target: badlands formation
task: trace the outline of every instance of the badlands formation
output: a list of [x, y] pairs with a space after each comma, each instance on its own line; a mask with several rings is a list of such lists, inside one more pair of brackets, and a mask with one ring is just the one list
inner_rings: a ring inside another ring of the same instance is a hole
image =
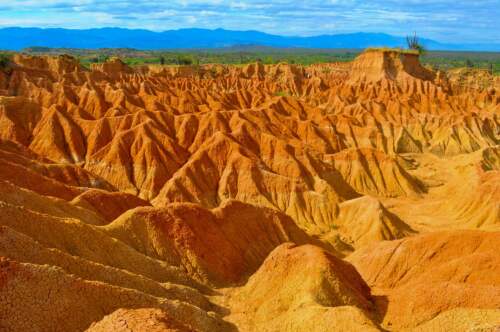
[[34, 57], [18, 54], [0, 74], [0, 331], [363, 331], [498, 331], [500, 320], [500, 81], [488, 76], [481, 85], [473, 76], [432, 71], [420, 65], [417, 55], [385, 50], [368, 50], [351, 63], [306, 66], [272, 65], [177, 67], [129, 67], [116, 58], [86, 70], [72, 57]]

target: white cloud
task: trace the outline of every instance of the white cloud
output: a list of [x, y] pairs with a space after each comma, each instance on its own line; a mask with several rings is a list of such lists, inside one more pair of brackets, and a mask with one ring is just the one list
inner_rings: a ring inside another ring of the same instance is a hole
[[500, 15], [498, 0], [479, 0], [473, 1], [455, 0], [308, 0], [291, 1], [287, 0], [172, 0], [166, 1], [136, 0], [0, 0], [0, 26], [30, 26], [82, 28], [112, 26], [161, 30], [191, 27], [214, 28], [220, 27], [237, 30], [261, 30], [272, 33], [287, 35], [308, 35], [327, 34], [362, 31], [381, 32], [404, 35], [410, 31], [425, 32], [425, 37], [450, 41], [500, 41], [497, 19]]

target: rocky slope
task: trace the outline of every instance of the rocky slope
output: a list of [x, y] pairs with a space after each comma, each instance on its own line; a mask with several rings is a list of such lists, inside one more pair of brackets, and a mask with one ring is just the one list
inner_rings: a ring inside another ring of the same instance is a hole
[[73, 57], [34, 57], [17, 54], [9, 66], [0, 72], [0, 328], [6, 331], [375, 331], [492, 331], [500, 325], [500, 255], [496, 249], [500, 244], [500, 96], [498, 80], [482, 77], [481, 84], [470, 78], [457, 78], [458, 73], [433, 72], [421, 66], [416, 55], [386, 50], [368, 50], [352, 63], [308, 66], [253, 64], [241, 67], [214, 65], [195, 67], [129, 67], [117, 59], [85, 69]]

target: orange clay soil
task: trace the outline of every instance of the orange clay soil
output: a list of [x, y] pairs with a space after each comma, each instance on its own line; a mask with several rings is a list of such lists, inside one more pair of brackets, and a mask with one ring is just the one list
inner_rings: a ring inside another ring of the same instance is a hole
[[466, 71], [434, 72], [420, 65], [418, 55], [391, 50], [368, 50], [351, 63], [308, 66], [251, 64], [243, 67], [212, 65], [197, 67], [129, 67], [116, 58], [87, 70], [71, 57], [34, 57], [18, 54], [0, 75], [0, 330], [5, 331], [355, 331], [494, 331], [500, 324], [500, 81], [484, 73]]

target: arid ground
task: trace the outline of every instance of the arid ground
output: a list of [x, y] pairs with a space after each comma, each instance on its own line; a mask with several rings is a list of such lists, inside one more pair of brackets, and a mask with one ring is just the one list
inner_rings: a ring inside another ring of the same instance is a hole
[[277, 64], [129, 67], [116, 58], [87, 70], [70, 56], [44, 57], [17, 55], [0, 73], [0, 331], [228, 331], [476, 331], [499, 331], [500, 319], [500, 77], [473, 71], [435, 72], [422, 66], [414, 53], [389, 50], [367, 50], [352, 62], [303, 66]]

